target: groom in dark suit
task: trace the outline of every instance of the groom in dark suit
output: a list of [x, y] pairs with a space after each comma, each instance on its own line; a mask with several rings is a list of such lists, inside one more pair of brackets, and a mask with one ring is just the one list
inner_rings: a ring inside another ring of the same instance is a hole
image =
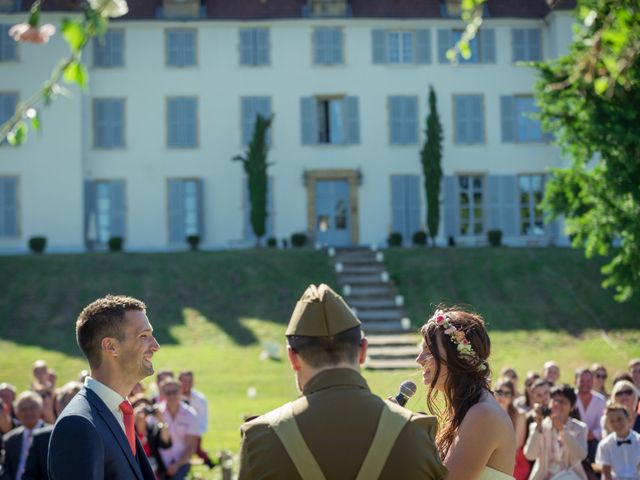
[[159, 348], [146, 314], [146, 304], [132, 297], [108, 295], [89, 304], [80, 314], [76, 323], [77, 342], [87, 359], [91, 368], [91, 376], [85, 380], [85, 386], [73, 399], [58, 418], [50, 438], [48, 464], [50, 480], [99, 480], [120, 479], [155, 480], [152, 469], [134, 430], [134, 415], [127, 396], [137, 382], [154, 372], [151, 358]]

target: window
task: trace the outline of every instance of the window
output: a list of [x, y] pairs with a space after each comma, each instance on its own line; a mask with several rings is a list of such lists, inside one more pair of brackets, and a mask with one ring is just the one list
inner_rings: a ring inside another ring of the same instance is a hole
[[302, 139], [302, 145], [323, 144], [359, 144], [358, 97], [306, 97], [301, 99]]
[[526, 95], [524, 96], [501, 96], [501, 110], [502, 142], [539, 142], [545, 140], [540, 127], [540, 121], [536, 118], [532, 118], [539, 110], [534, 100], [533, 96]]
[[18, 181], [17, 177], [0, 177], [0, 238], [13, 238], [18, 237], [18, 198], [17, 185]]
[[[271, 117], [271, 101], [269, 97], [263, 96], [257, 96], [253, 97], [242, 97], [241, 100], [242, 136], [242, 145], [248, 145], [253, 137], [256, 118], [258, 114], [266, 118]], [[271, 145], [271, 127], [267, 132], [267, 144]]]
[[485, 134], [484, 129], [484, 104], [482, 95], [454, 95], [454, 142], [457, 144], [475, 144], [484, 143]]
[[197, 136], [197, 98], [193, 97], [172, 97], [167, 99], [167, 146], [170, 148], [196, 148], [198, 143]]
[[0, 24], [0, 62], [17, 61], [17, 42], [14, 41], [12, 37], [10, 37], [8, 32], [12, 25], [4, 24]]
[[[18, 100], [18, 93], [0, 92], [0, 125], [4, 124], [7, 121], [14, 115], [16, 108]], [[3, 144], [6, 140], [2, 142]]]
[[196, 49], [196, 31], [191, 29], [171, 29], [166, 31], [166, 58], [167, 66], [178, 67], [182, 68], [195, 66], [197, 64]]
[[110, 30], [106, 32], [103, 38], [94, 38], [93, 43], [93, 66], [104, 68], [115, 68], [124, 66], [124, 30]]
[[511, 33], [512, 47], [512, 62], [523, 61], [535, 61], [542, 60], [541, 30], [535, 28], [533, 29], [512, 29]]
[[413, 234], [421, 229], [420, 194], [420, 175], [391, 175], [391, 191], [392, 231], [401, 233], [405, 244], [409, 244], [412, 242]]
[[458, 183], [459, 226], [460, 229], [459, 234], [463, 236], [475, 236], [482, 235], [484, 231], [483, 222], [483, 177], [479, 176], [458, 176]]
[[94, 134], [93, 139], [95, 148], [115, 149], [120, 149], [125, 147], [125, 123], [124, 119], [125, 103], [125, 99], [94, 99], [93, 104], [94, 110], [93, 123], [93, 127]]
[[247, 28], [240, 30], [240, 64], [256, 66], [265, 65], [269, 65], [270, 61], [269, 56], [269, 30], [265, 28]]
[[[273, 198], [274, 194], [273, 187], [273, 177], [269, 176], [267, 179], [266, 204], [266, 211], [267, 215], [265, 223], [265, 233], [261, 239], [261, 243], [265, 243], [268, 238], [274, 236], [274, 207]], [[244, 239], [253, 243], [255, 243], [256, 239], [251, 222], [251, 206], [248, 182], [248, 178], [244, 177], [243, 180], [243, 199], [244, 221]]]
[[372, 32], [372, 55], [374, 64], [402, 65], [413, 64], [427, 64], [431, 63], [431, 35], [430, 30], [423, 29], [412, 31], [390, 31], [375, 29]]
[[125, 183], [121, 180], [91, 180], [86, 182], [86, 191], [85, 195], [86, 201], [86, 240], [89, 245], [95, 245], [106, 246], [111, 237], [125, 237]]
[[544, 189], [544, 175], [537, 174], [535, 175], [523, 175], [519, 176], [520, 214], [520, 233], [523, 235], [542, 235], [545, 233], [544, 226], [544, 217], [541, 205]]
[[203, 232], [203, 191], [202, 180], [198, 179], [169, 179], [168, 184], [169, 235], [169, 242], [175, 244], [185, 244], [186, 237], [190, 235], [199, 235], [202, 240]]
[[418, 141], [418, 104], [417, 97], [413, 96], [390, 96], [388, 102], [390, 133], [390, 143], [394, 145], [399, 145], [416, 144]]
[[343, 64], [343, 32], [341, 28], [335, 27], [318, 27], [313, 30], [313, 50], [314, 54], [313, 63], [317, 65], [334, 65]]
[[[469, 42], [469, 46], [471, 51], [471, 55], [469, 59], [465, 59], [461, 56], [457, 57], [460, 64], [477, 64], [496, 63], [496, 57], [495, 32], [493, 29], [483, 29], [478, 31], [474, 39]], [[461, 38], [463, 31], [455, 29], [440, 29], [438, 32], [438, 55], [439, 63], [450, 63], [446, 56], [447, 51], [455, 45]]]

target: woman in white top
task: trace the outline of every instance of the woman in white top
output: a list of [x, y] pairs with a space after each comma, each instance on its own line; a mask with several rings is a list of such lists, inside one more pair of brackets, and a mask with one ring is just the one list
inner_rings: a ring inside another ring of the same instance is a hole
[[[490, 370], [487, 362], [490, 352], [490, 340], [481, 316], [461, 309], [441, 306], [421, 329], [423, 340], [421, 353], [416, 360], [422, 367], [424, 383], [427, 387], [427, 407], [439, 416], [442, 425], [436, 439], [439, 452], [449, 472], [446, 480], [513, 480], [516, 440], [511, 420], [492, 395], [489, 386]], [[444, 412], [439, 411], [437, 405], [440, 394], [444, 397]]]

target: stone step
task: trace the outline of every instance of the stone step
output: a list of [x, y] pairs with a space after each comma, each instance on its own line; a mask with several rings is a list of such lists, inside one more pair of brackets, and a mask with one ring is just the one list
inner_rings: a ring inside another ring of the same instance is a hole
[[349, 297], [349, 301], [348, 302], [351, 307], [358, 309], [358, 311], [363, 310], [394, 308], [396, 307], [395, 296], [381, 296], [379, 297], [357, 297], [353, 298]]
[[[340, 275], [353, 275], [372, 274], [376, 274], [380, 275], [385, 269], [383, 264], [351, 264], [342, 264], [342, 271], [337, 274]], [[335, 263], [334, 266], [335, 269]]]
[[363, 322], [374, 321], [398, 320], [402, 319], [404, 315], [402, 310], [398, 308], [394, 309], [375, 310], [365, 309], [356, 309], [358, 318]]
[[418, 367], [414, 359], [367, 359], [364, 365], [365, 368], [373, 370], [382, 370], [401, 369], [405, 369], [416, 370]]
[[405, 333], [388, 335], [384, 334], [373, 334], [366, 337], [370, 346], [371, 347], [377, 347], [397, 345], [418, 345], [421, 341], [420, 335], [412, 332], [413, 333]]
[[400, 321], [383, 321], [381, 322], [363, 322], [362, 329], [365, 335], [380, 333], [406, 333], [407, 331], [403, 327]]
[[381, 274], [343, 274], [338, 276], [338, 280], [340, 284], [345, 285], [369, 285], [376, 286], [381, 284], [384, 285], [389, 282], [382, 282], [382, 278]]
[[394, 290], [391, 284], [387, 283], [383, 284], [365, 285], [350, 285], [350, 291], [349, 295], [344, 295], [347, 299], [348, 303], [352, 299], [375, 298], [377, 299], [392, 295], [395, 296]]
[[414, 344], [415, 345], [393, 346], [371, 346], [367, 351], [368, 357], [372, 359], [391, 358], [397, 358], [395, 359], [406, 358], [415, 359], [419, 352], [418, 346]]

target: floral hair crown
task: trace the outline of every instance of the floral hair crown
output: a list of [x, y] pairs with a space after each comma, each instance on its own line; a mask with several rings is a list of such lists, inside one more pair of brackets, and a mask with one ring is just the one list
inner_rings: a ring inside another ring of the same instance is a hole
[[441, 309], [435, 311], [434, 316], [428, 321], [435, 323], [436, 326], [443, 328], [444, 334], [450, 338], [451, 342], [455, 344], [458, 352], [458, 356], [464, 358], [468, 363], [473, 364], [477, 363], [477, 367], [478, 371], [484, 371], [487, 367], [486, 363], [480, 359], [474, 350], [470, 342], [466, 337], [464, 332], [450, 323], [449, 316]]

